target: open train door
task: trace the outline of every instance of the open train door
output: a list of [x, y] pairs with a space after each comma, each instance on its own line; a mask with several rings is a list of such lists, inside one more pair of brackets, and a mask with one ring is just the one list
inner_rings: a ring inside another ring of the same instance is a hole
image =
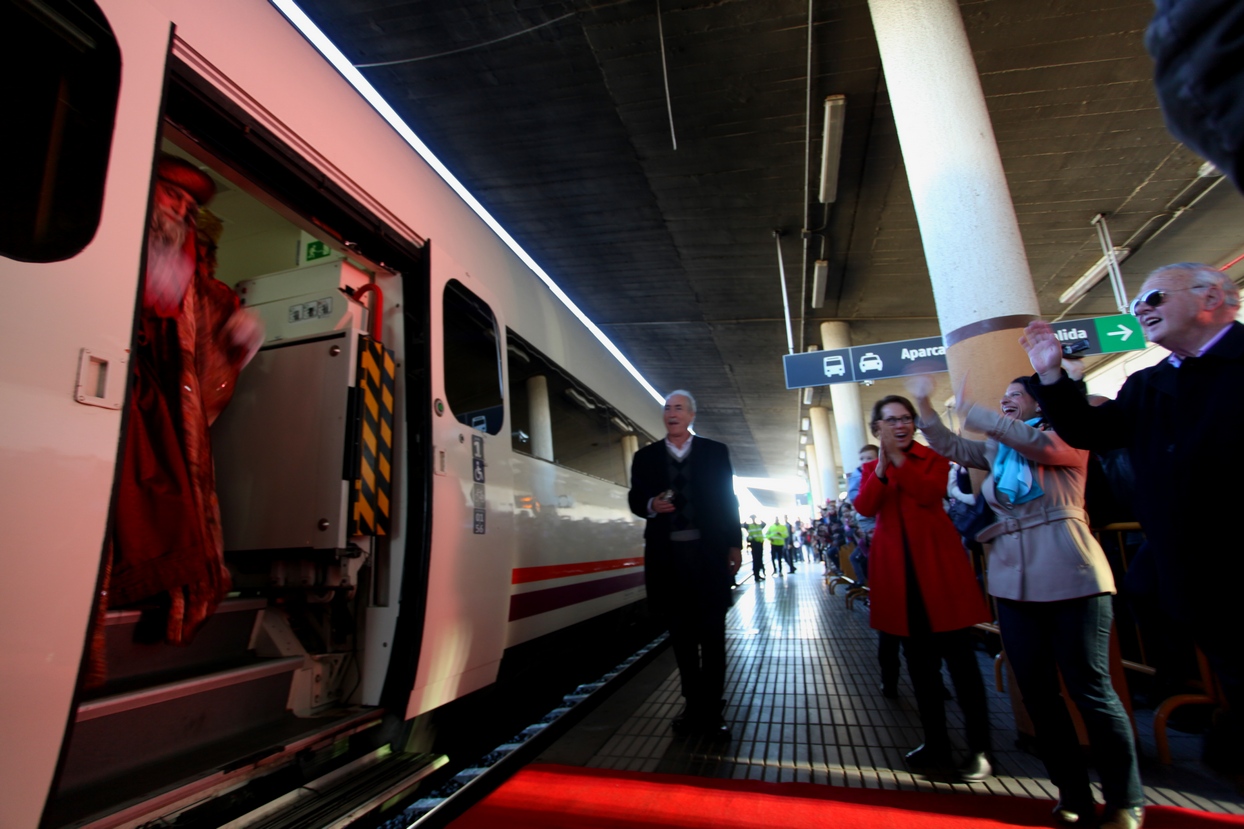
[[406, 713], [411, 718], [494, 682], [506, 644], [514, 549], [510, 427], [505, 404], [505, 319], [485, 287], [433, 245], [431, 256], [430, 324], [432, 395], [432, 531], [428, 565], [427, 600], [418, 670]]
[[5, 99], [14, 115], [6, 136], [6, 185], [0, 189], [0, 275], [5, 290], [0, 349], [0, 523], [9, 577], [0, 581], [0, 606], [5, 634], [4, 682], [0, 684], [0, 744], [9, 760], [0, 779], [0, 826], [36, 827], [51, 787], [72, 709], [98, 578], [115, 472], [163, 86], [171, 32], [169, 19], [141, 0], [15, 0], [0, 13], [7, 41], [21, 46], [6, 51]]

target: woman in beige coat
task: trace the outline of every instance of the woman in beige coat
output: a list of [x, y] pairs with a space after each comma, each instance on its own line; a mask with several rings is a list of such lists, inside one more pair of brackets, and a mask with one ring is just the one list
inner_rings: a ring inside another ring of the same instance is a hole
[[1087, 767], [1071, 719], [1059, 691], [1059, 670], [1085, 723], [1096, 759], [1107, 808], [1102, 826], [1135, 829], [1143, 823], [1143, 802], [1132, 723], [1111, 683], [1108, 660], [1114, 581], [1103, 551], [1089, 530], [1083, 500], [1089, 452], [1071, 447], [1045, 426], [1026, 378], [1018, 378], [1007, 387], [998, 412], [971, 405], [964, 413], [966, 429], [987, 435], [985, 442], [956, 436], [941, 423], [928, 398], [933, 385], [928, 378], [915, 378], [909, 386], [920, 410], [919, 425], [933, 450], [963, 465], [990, 471], [979, 490], [999, 519], [976, 537], [978, 541], [991, 543], [987, 574], [989, 593], [996, 598], [1002, 640], [1025, 705], [1033, 721], [1037, 743], [1052, 782], [1059, 787], [1060, 799], [1053, 815], [1063, 824], [1091, 823], [1095, 808]]

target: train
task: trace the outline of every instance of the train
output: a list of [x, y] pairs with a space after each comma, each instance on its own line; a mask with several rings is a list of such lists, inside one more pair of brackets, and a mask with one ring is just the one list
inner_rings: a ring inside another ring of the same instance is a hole
[[[24, 121], [9, 137], [14, 183], [1, 195], [0, 268], [6, 288], [0, 429], [8, 576], [0, 585], [9, 643], [0, 695], [0, 827], [141, 826], [177, 814], [311, 757], [329, 757], [357, 735], [387, 728], [383, 756], [403, 753], [420, 718], [492, 684], [508, 651], [644, 601], [642, 523], [626, 507], [630, 455], [663, 432], [659, 399], [543, 280], [540, 273], [274, 5], [262, 0], [14, 0], [4, 11], [9, 41], [25, 45], [15, 108]], [[153, 627], [160, 601], [113, 607], [106, 600], [109, 531], [118, 490], [157, 164], [171, 155], [211, 177], [217, 193], [206, 207], [220, 227], [215, 273], [265, 325], [264, 341], [211, 432], [230, 591], [188, 644], [168, 644]], [[102, 648], [104, 677], [88, 681], [96, 646]]]

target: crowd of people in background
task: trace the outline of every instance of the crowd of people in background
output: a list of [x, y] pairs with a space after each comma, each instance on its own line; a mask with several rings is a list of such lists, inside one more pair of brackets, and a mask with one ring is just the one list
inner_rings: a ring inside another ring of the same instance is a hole
[[[774, 577], [796, 572], [797, 563], [817, 561], [828, 575], [846, 572], [867, 588], [870, 623], [878, 631], [883, 695], [896, 696], [901, 650], [916, 699], [925, 741], [904, 756], [912, 768], [942, 771], [972, 782], [992, 775], [989, 709], [976, 653], [981, 625], [997, 631], [1033, 729], [1036, 747], [1060, 796], [1053, 815], [1063, 825], [1080, 825], [1097, 817], [1089, 766], [1067, 706], [1074, 705], [1083, 720], [1106, 803], [1101, 828], [1140, 829], [1145, 815], [1133, 724], [1113, 683], [1110, 662], [1112, 624], [1119, 612], [1154, 613], [1157, 628], [1182, 638], [1173, 651], [1200, 648], [1212, 667], [1227, 702], [1206, 738], [1204, 760], [1229, 775], [1240, 773], [1241, 654], [1232, 591], [1238, 588], [1244, 560], [1216, 534], [1216, 523], [1189, 524], [1180, 518], [1198, 509], [1222, 517], [1239, 503], [1232, 481], [1206, 473], [1234, 467], [1234, 443], [1223, 442], [1210, 419], [1235, 410], [1244, 394], [1244, 326], [1234, 320], [1240, 308], [1239, 289], [1228, 276], [1206, 265], [1184, 263], [1153, 271], [1131, 306], [1150, 340], [1172, 352], [1168, 359], [1131, 375], [1114, 400], [1087, 395], [1080, 366], [1068, 359], [1048, 323], [1032, 322], [1020, 340], [1036, 372], [1006, 383], [996, 405], [955, 395], [955, 411], [963, 427], [985, 439], [966, 438], [943, 424], [931, 400], [931, 378], [909, 377], [908, 396], [888, 395], [875, 402], [869, 424], [877, 443], [861, 447], [845, 494], [820, 506], [814, 518], [737, 521], [728, 454], [723, 445], [699, 438], [691, 452], [695, 402], [685, 391], [671, 395], [666, 407], [667, 441], [641, 449], [633, 465], [632, 510], [648, 519], [646, 563], [650, 601], [666, 608], [688, 705], [675, 730], [723, 735], [724, 616], [740, 564], [744, 537], [751, 549], [755, 579], [764, 581], [766, 543]], [[1133, 603], [1117, 602], [1123, 549], [1104, 549], [1090, 527], [1122, 516], [1131, 500], [1144, 531], [1126, 576]], [[942, 667], [947, 668], [966, 727], [967, 755], [955, 759], [947, 728]], [[713, 579], [704, 581], [703, 562], [713, 562]]]

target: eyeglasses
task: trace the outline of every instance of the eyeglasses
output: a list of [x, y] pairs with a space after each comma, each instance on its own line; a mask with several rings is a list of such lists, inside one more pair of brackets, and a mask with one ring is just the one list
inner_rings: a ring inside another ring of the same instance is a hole
[[1165, 302], [1169, 294], [1183, 291], [1194, 290], [1209, 286], [1202, 284], [1178, 289], [1154, 289], [1137, 296], [1131, 303], [1129, 307], [1130, 313], [1134, 316], [1138, 315], [1138, 307], [1142, 302], [1152, 308], [1157, 308]]
[[881, 421], [892, 427], [900, 425], [909, 425], [914, 422], [914, 418], [908, 414], [900, 417], [889, 417], [881, 419]]

